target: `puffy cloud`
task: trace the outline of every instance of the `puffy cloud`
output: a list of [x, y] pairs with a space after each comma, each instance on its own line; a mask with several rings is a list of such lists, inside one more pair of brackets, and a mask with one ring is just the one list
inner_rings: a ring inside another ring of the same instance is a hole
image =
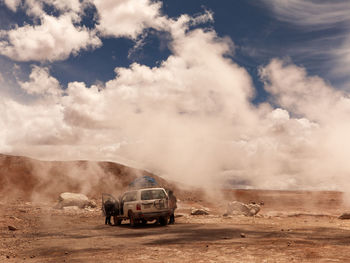
[[[347, 139], [347, 135], [350, 131], [350, 103], [349, 94], [335, 89], [325, 82], [319, 77], [311, 77], [307, 75], [305, 69], [301, 68], [289, 63], [274, 59], [265, 67], [261, 71], [262, 76], [265, 81], [265, 87], [273, 96], [275, 103], [288, 110], [291, 114], [304, 117], [298, 121], [305, 127], [314, 128], [310, 130], [301, 148], [305, 154], [299, 155], [300, 150], [296, 152], [292, 151], [290, 157], [296, 159], [300, 156], [303, 157], [297, 165], [300, 174], [304, 174], [304, 181], [315, 182], [326, 185], [332, 183], [344, 190], [349, 186], [347, 179], [347, 175], [350, 171], [347, 158], [350, 153], [350, 145]], [[293, 137], [287, 137], [290, 139], [301, 134], [297, 129]], [[286, 140], [284, 144], [293, 145]], [[315, 121], [310, 127], [310, 120]]]
[[[29, 24], [9, 30], [4, 30], [0, 31], [0, 54], [7, 56], [14, 60], [21, 61], [51, 61], [67, 59], [71, 54], [75, 55], [80, 51], [99, 47], [103, 44], [98, 36], [117, 37], [115, 38], [124, 37], [132, 39], [136, 41], [136, 48], [140, 45], [144, 36], [144, 30], [151, 28], [162, 31], [170, 32], [173, 37], [177, 37], [177, 34], [183, 34], [191, 26], [213, 20], [213, 14], [207, 10], [203, 15], [192, 17], [183, 14], [179, 19], [173, 20], [161, 14], [161, 2], [148, 0], [121, 0], [115, 1], [111, 0], [103, 1], [97, 0], [87, 1], [25, 0], [22, 6], [27, 14], [33, 18], [34, 25]], [[81, 19], [84, 14], [85, 8], [92, 5], [96, 6], [97, 13], [97, 22], [94, 29], [89, 29], [83, 26], [78, 26]], [[50, 15], [43, 9], [45, 5], [51, 6], [54, 10], [58, 11], [58, 17]]]
[[81, 82], [73, 82], [68, 84], [68, 88], [66, 91], [67, 96], [62, 99], [62, 103], [64, 106], [64, 120], [70, 125], [77, 127], [81, 127], [89, 129], [95, 129], [105, 126], [104, 121], [106, 118], [106, 108], [104, 102], [104, 94], [99, 91], [98, 87], [94, 86], [87, 88], [85, 84]]
[[14, 12], [16, 12], [18, 6], [20, 5], [21, 1], [22, 0], [4, 0], [5, 5], [11, 10]]
[[[217, 171], [222, 163], [213, 161], [213, 153], [222, 156], [220, 138], [235, 138], [239, 132], [229, 135], [233, 131], [232, 124], [237, 125], [237, 131], [257, 120], [249, 101], [253, 94], [253, 90], [250, 77], [245, 70], [224, 56], [233, 52], [233, 43], [227, 39], [218, 37], [215, 32], [201, 29], [188, 30], [187, 24], [194, 20], [182, 17], [182, 22], [171, 21], [173, 40], [171, 47], [173, 54], [158, 67], [153, 68], [135, 63], [129, 68], [116, 68], [116, 77], [101, 86], [86, 87], [85, 83], [75, 82], [69, 83], [64, 95], [55, 100], [55, 111], [47, 110], [52, 114], [47, 128], [41, 127], [44, 131], [52, 129], [52, 121], [56, 127], [68, 127], [70, 132], [59, 130], [54, 137], [38, 139], [20, 138], [14, 152], [20, 149], [21, 153], [41, 157], [46, 156], [48, 149], [52, 156], [62, 156], [63, 150], [67, 151], [66, 143], [58, 143], [62, 136], [66, 136], [69, 143], [75, 134], [79, 134], [79, 140], [70, 150], [70, 154], [83, 158], [104, 159], [105, 153], [118, 161], [118, 156], [135, 160], [144, 166], [153, 168], [173, 176], [177, 175], [183, 179], [187, 178], [185, 171], [197, 150], [200, 150], [196, 159], [196, 164], [191, 171], [194, 175], [191, 180], [195, 180], [200, 175], [209, 179], [212, 172]], [[20, 83], [29, 92], [54, 93], [55, 89], [45, 89], [46, 84], [57, 88], [55, 79], [47, 75], [48, 70], [44, 68], [34, 67], [28, 82]], [[18, 112], [19, 120], [30, 123], [29, 119], [35, 122], [37, 118], [23, 114], [17, 104], [9, 105], [13, 112]], [[34, 103], [35, 107], [48, 107], [48, 102], [44, 98]], [[50, 150], [37, 141], [53, 142]], [[30, 135], [36, 131], [28, 128], [26, 134]], [[212, 167], [205, 167], [204, 163], [212, 163]], [[13, 126], [9, 130], [15, 130], [20, 128]], [[108, 147], [117, 143], [119, 147]], [[40, 136], [44, 136], [47, 132], [43, 132]], [[43, 85], [38, 85], [41, 80]]]
[[278, 104], [292, 112], [314, 120], [320, 121], [329, 116], [319, 113], [330, 113], [334, 107], [339, 101], [342, 96], [342, 92], [336, 90], [319, 77], [308, 77], [305, 69], [283, 61], [275, 59], [273, 59], [266, 67], [262, 68], [260, 72], [263, 79], [266, 83], [265, 89], [272, 94], [274, 99]]
[[16, 149], [24, 149], [33, 145], [50, 145], [58, 143], [69, 143], [72, 139], [73, 135], [69, 126], [66, 125], [63, 121], [62, 106], [50, 104], [49, 108], [47, 104], [39, 103], [27, 105], [24, 105], [8, 99], [0, 99], [1, 116], [0, 120], [4, 125], [5, 129], [5, 149], [1, 149], [1, 152], [8, 152], [7, 148]]
[[161, 2], [155, 2], [148, 0], [92, 0], [98, 10], [99, 18], [97, 28], [104, 36], [125, 37], [136, 39], [138, 35], [140, 35], [145, 28], [153, 28], [160, 29], [165, 19], [161, 17], [160, 10], [161, 6]]
[[44, 6], [46, 5], [54, 8], [62, 14], [65, 13], [70, 13], [70, 15], [77, 17], [89, 3], [91, 1], [87, 0], [81, 0], [83, 1], [77, 0], [24, 0], [23, 3], [23, 7], [28, 15], [36, 17], [40, 17], [46, 13], [44, 10]]
[[[159, 2], [141, 1], [94, 1], [100, 15], [98, 29], [106, 35], [136, 38], [145, 28], [151, 27], [169, 32], [172, 38], [169, 46], [172, 54], [157, 67], [150, 67], [136, 63], [127, 68], [115, 68], [116, 76], [105, 83], [88, 87], [84, 82], [70, 82], [63, 94], [57, 80], [49, 75], [49, 68], [34, 66], [28, 81], [20, 82], [21, 87], [29, 93], [47, 95], [24, 105], [7, 98], [0, 99], [0, 123], [5, 129], [0, 130], [0, 152], [8, 152], [46, 159], [85, 159], [122, 161], [146, 168], [174, 179], [197, 184], [211, 185], [223, 171], [233, 177], [245, 178], [252, 186], [267, 188], [332, 187], [346, 187], [346, 176], [350, 169], [346, 158], [350, 153], [346, 140], [349, 132], [349, 100], [346, 93], [337, 91], [319, 77], [310, 77], [304, 69], [290, 63], [275, 59], [261, 69], [261, 76], [276, 108], [267, 103], [255, 106], [251, 103], [254, 93], [251, 78], [246, 71], [226, 55], [234, 53], [234, 44], [230, 39], [218, 37], [215, 31], [201, 28], [191, 29], [192, 24], [213, 20], [210, 11], [194, 18], [184, 14], [177, 19], [170, 19], [160, 15]], [[89, 42], [89, 30], [72, 25], [72, 16], [68, 13], [57, 17], [43, 16], [43, 23], [38, 26], [23, 26], [34, 31], [24, 39], [32, 37], [36, 40], [35, 31], [45, 26], [53, 37], [51, 43], [57, 43], [56, 50], [50, 48], [45, 57], [58, 59], [86, 47], [84, 43]], [[65, 30], [59, 30], [66, 20], [68, 33], [80, 30], [84, 39], [72, 40], [76, 45], [76, 49], [60, 49], [64, 44], [58, 35], [68, 34]], [[45, 51], [49, 40], [45, 39], [21, 44], [33, 53], [35, 45]], [[106, 17], [114, 13], [120, 20], [120, 27], [110, 27], [114, 22]], [[140, 20], [122, 20], [130, 13], [140, 16]], [[15, 46], [10, 37], [10, 30], [7, 45]], [[150, 8], [149, 17], [141, 12]], [[141, 4], [144, 9], [132, 9]], [[13, 32], [23, 29], [18, 27]]]
[[48, 95], [59, 96], [62, 92], [60, 85], [57, 79], [49, 75], [49, 69], [47, 68], [42, 68], [34, 65], [31, 73], [29, 77], [31, 79], [27, 82], [22, 82], [20, 81], [19, 83], [22, 89], [24, 89], [27, 93], [31, 94]]
[[42, 16], [40, 25], [27, 25], [10, 30], [1, 32], [0, 50], [0, 54], [10, 57], [14, 60], [25, 61], [37, 60], [42, 61], [47, 60], [51, 61], [56, 60], [60, 60], [68, 58], [70, 54], [75, 54], [82, 49], [96, 48], [101, 45], [101, 42], [95, 34], [84, 27], [74, 26], [70, 15], [63, 15], [57, 18], [52, 16], [44, 15]]
[[[216, 177], [223, 171], [232, 178], [244, 178], [254, 187], [287, 189], [304, 187], [331, 187], [330, 177], [334, 187], [346, 187], [345, 175], [350, 168], [346, 163], [347, 150], [340, 147], [347, 136], [350, 126], [340, 120], [346, 118], [347, 97], [335, 91], [318, 77], [309, 77], [303, 68], [277, 60], [272, 61], [261, 70], [267, 89], [280, 107], [276, 109], [265, 103], [256, 108], [250, 102], [252, 91], [251, 81], [245, 70], [239, 67], [223, 55], [233, 46], [225, 39], [218, 38], [214, 32], [197, 29], [186, 33], [181, 41], [174, 40], [173, 49], [178, 50], [158, 67], [152, 68], [134, 63], [130, 68], [117, 68], [115, 78], [100, 86], [87, 87], [82, 81], [69, 83], [64, 95], [58, 97], [54, 104], [41, 99], [25, 106], [8, 99], [0, 101], [0, 123], [6, 124], [0, 144], [1, 151], [53, 159], [84, 159], [120, 161], [152, 170], [174, 179], [199, 185], [207, 185], [220, 177]], [[27, 85], [34, 88], [37, 81], [57, 84], [45, 68], [34, 67]], [[316, 111], [309, 105], [311, 100], [318, 107], [325, 105], [322, 111]], [[195, 41], [202, 45], [205, 56], [195, 49]], [[331, 109], [328, 99], [334, 103], [335, 109]], [[191, 50], [197, 53], [194, 60], [191, 55]], [[47, 92], [43, 87], [39, 91]]]

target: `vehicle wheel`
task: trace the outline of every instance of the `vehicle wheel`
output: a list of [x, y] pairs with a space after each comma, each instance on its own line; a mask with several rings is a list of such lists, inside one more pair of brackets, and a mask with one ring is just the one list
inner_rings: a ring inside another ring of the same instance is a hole
[[160, 217], [159, 220], [160, 225], [164, 226], [167, 225], [168, 218], [166, 217]]
[[147, 220], [143, 219], [141, 219], [141, 223], [142, 225], [146, 225], [147, 224]]
[[114, 221], [116, 226], [117, 224], [118, 226], [121, 225], [122, 219], [118, 219]]
[[133, 227], [136, 225], [136, 222], [133, 214], [131, 212], [129, 215], [130, 222], [130, 226]]

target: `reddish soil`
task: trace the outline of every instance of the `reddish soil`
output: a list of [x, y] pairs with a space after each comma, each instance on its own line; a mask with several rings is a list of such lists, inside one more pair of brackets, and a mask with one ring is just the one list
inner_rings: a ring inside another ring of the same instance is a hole
[[[181, 191], [177, 188], [176, 193], [181, 200], [178, 204], [176, 224], [163, 227], [153, 224], [131, 228], [126, 220], [121, 226], [105, 226], [100, 206], [95, 209], [71, 210], [59, 210], [51, 208], [55, 205], [54, 199], [47, 198], [46, 200], [33, 202], [27, 200], [28, 196], [17, 190], [10, 197], [7, 184], [0, 200], [0, 262], [153, 262], [349, 262], [350, 254], [350, 220], [341, 220], [337, 217], [350, 209], [343, 202], [343, 193], [333, 192], [242, 190], [224, 190], [224, 199], [217, 202], [207, 201], [203, 193]], [[223, 217], [226, 203], [230, 200], [264, 202], [261, 210], [256, 217], [234, 216]], [[201, 208], [206, 207], [210, 209], [210, 214], [205, 216], [189, 216], [191, 207]], [[9, 180], [2, 169], [1, 173], [2, 183]], [[33, 179], [27, 183], [35, 188], [38, 182]], [[95, 201], [100, 205], [99, 193], [94, 193]], [[14, 167], [7, 166], [6, 171], [13, 171]], [[25, 192], [33, 193], [29, 185]], [[9, 230], [8, 226], [14, 226], [17, 230]], [[26, 176], [19, 179], [26, 181]], [[23, 165], [19, 162], [19, 168]]]

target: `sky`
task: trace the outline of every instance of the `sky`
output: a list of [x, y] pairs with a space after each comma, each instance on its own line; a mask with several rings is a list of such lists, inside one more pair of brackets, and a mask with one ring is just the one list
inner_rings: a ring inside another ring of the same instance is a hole
[[0, 153], [22, 155], [44, 160], [110, 160], [149, 170], [167, 178], [195, 185], [210, 185], [214, 182], [243, 182], [251, 187], [269, 189], [325, 189], [350, 190], [348, 181], [350, 144], [348, 137], [350, 130], [349, 70], [350, 66], [350, 2], [346, 0], [321, 1], [311, 0], [241, 0], [229, 1], [199, 0], [193, 1], [111, 0], [0, 0]]

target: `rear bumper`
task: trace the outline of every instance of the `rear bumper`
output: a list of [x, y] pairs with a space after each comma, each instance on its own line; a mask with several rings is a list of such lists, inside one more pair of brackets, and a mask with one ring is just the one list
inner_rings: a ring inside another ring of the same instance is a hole
[[165, 211], [156, 212], [148, 213], [140, 213], [142, 212], [134, 213], [135, 220], [136, 219], [146, 219], [146, 220], [159, 218], [160, 217], [166, 217], [170, 215], [171, 213], [170, 209]]

